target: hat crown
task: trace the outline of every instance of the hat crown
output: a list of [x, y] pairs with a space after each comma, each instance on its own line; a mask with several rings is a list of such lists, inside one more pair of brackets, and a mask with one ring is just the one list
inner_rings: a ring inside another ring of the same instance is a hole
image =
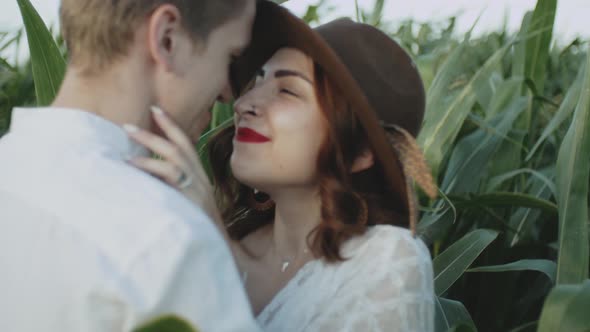
[[409, 131], [412, 135], [417, 136], [424, 115], [425, 103], [425, 96], [422, 82], [415, 64], [406, 52], [392, 39], [380, 30], [372, 26], [343, 18], [320, 26], [314, 30], [319, 34], [338, 56], [354, 78], [380, 120], [385, 123], [399, 126]]

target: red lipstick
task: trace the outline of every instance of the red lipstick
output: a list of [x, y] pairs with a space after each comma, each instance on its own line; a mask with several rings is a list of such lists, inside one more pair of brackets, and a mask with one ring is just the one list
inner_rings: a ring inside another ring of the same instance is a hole
[[252, 143], [260, 143], [269, 142], [270, 140], [269, 138], [259, 133], [252, 129], [243, 127], [241, 127], [237, 129], [236, 137], [237, 141], [241, 142]]

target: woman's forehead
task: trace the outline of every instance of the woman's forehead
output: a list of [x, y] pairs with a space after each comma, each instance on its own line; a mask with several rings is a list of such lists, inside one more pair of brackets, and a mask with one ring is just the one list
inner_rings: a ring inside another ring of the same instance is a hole
[[263, 67], [267, 70], [273, 70], [286, 69], [298, 71], [304, 73], [313, 73], [313, 60], [303, 52], [297, 49], [293, 48], [282, 48], [277, 51], [266, 63]]

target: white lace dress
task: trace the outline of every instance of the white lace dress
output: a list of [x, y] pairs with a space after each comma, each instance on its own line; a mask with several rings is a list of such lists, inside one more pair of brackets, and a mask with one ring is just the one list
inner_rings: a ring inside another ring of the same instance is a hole
[[407, 229], [387, 225], [378, 225], [370, 228], [364, 235], [351, 239], [343, 245], [342, 251], [343, 257], [350, 258], [342, 263], [328, 264], [320, 260], [311, 261], [302, 267], [295, 276], [273, 299], [258, 316], [257, 320], [264, 331], [283, 332], [347, 331], [428, 332], [434, 331], [434, 299], [432, 266], [429, 251], [421, 240], [413, 237]]

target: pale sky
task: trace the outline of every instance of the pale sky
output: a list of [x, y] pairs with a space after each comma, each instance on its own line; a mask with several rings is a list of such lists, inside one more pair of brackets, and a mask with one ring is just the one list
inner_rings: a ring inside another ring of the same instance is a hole
[[[420, 22], [441, 21], [455, 14], [460, 14], [457, 24], [458, 31], [463, 32], [469, 29], [481, 13], [482, 15], [475, 30], [476, 34], [485, 31], [496, 30], [502, 26], [506, 14], [508, 26], [511, 31], [518, 30], [525, 11], [534, 9], [537, 0], [387, 0], [384, 12], [384, 21], [394, 23], [410, 18]], [[554, 34], [557, 42], [562, 45], [566, 44], [573, 40], [577, 35], [587, 40], [590, 39], [590, 0], [558, 0], [558, 6]], [[0, 31], [8, 31], [22, 27], [22, 21], [16, 0], [0, 0]], [[58, 25], [58, 9], [60, 0], [30, 0], [47, 24]], [[323, 17], [325, 21], [340, 16], [346, 16], [355, 17], [355, 11], [354, 0], [327, 0], [329, 5], [335, 6], [336, 10], [332, 14]], [[298, 15], [302, 15], [309, 4], [317, 4], [318, 0], [290, 0], [284, 5]], [[364, 8], [372, 8], [375, 0], [358, 0], [359, 5]]]

